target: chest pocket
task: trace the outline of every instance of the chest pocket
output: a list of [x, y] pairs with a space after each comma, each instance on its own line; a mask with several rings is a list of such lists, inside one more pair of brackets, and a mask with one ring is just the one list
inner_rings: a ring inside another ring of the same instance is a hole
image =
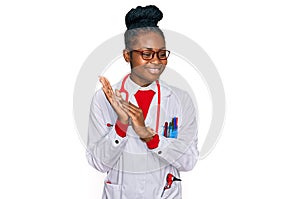
[[164, 122], [161, 129], [160, 130], [160, 134], [165, 137], [168, 138], [177, 138], [178, 136], [178, 126], [179, 128], [178, 117], [176, 116], [172, 116], [174, 117], [167, 117], [170, 118], [165, 121]]

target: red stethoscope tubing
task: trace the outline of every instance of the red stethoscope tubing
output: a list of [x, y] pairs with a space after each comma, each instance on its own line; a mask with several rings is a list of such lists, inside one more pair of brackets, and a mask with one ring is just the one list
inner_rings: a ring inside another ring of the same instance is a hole
[[127, 90], [125, 90], [125, 83], [130, 74], [128, 74], [123, 78], [122, 83], [120, 91], [119, 89], [120, 93], [125, 93], [125, 99], [128, 103], [129, 94]]
[[[158, 80], [156, 80], [157, 89], [158, 95], [158, 103], [156, 115], [156, 131], [158, 134], [159, 122], [160, 114], [160, 110], [161, 96], [160, 85]], [[122, 82], [121, 87], [119, 91], [121, 92], [119, 93], [125, 93], [125, 99], [128, 103], [129, 94], [128, 92], [125, 88], [125, 83], [130, 74], [128, 74], [123, 78]]]

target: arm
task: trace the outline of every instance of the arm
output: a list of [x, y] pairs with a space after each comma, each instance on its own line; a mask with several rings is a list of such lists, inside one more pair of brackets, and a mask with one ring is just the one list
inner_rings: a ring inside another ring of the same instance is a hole
[[[128, 126], [128, 117], [126, 113], [122, 110], [117, 99], [121, 95], [115, 95], [112, 89], [108, 80], [102, 77], [100, 80], [103, 86], [103, 91], [97, 91], [93, 98], [90, 109], [90, 114], [88, 128], [88, 133], [87, 156], [88, 162], [95, 168], [102, 172], [105, 172], [114, 167], [117, 162], [122, 154], [127, 141], [126, 135], [126, 131]], [[108, 123], [115, 126], [107, 126]]]
[[[113, 168], [121, 156], [128, 138], [119, 136], [116, 130], [116, 125], [117, 117], [111, 109], [106, 101], [103, 91], [98, 91], [93, 98], [90, 109], [90, 114], [89, 118], [88, 131], [87, 156], [88, 161], [93, 167], [102, 172], [106, 172], [112, 168]], [[109, 127], [107, 126], [107, 123], [113, 124], [115, 126]]]
[[166, 138], [163, 136], [159, 135], [159, 143], [158, 147], [152, 150], [151, 151], [164, 160], [175, 167], [180, 171], [188, 171], [193, 169], [198, 159], [199, 153], [197, 147], [198, 140], [197, 135], [197, 122], [196, 111], [192, 102], [192, 101], [186, 92], [180, 99], [181, 107], [181, 112], [182, 118], [179, 124], [178, 135], [178, 139], [170, 138]]
[[196, 112], [193, 104], [190, 98], [187, 93], [182, 93], [180, 100], [181, 114], [182, 116], [178, 131], [179, 131], [177, 139], [171, 138], [166, 138], [163, 136], [157, 134], [153, 129], [145, 127], [143, 115], [141, 109], [130, 103], [123, 102], [122, 104], [125, 109], [132, 120], [133, 127], [135, 131], [140, 137], [144, 141], [145, 141], [149, 149], [158, 156], [181, 171], [187, 171], [193, 169], [198, 159], [199, 153], [197, 147], [197, 125]]

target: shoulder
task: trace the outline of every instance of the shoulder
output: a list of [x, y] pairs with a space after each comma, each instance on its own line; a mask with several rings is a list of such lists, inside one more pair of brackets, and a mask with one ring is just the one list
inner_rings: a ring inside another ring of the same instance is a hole
[[189, 96], [188, 92], [180, 88], [170, 85], [165, 82], [161, 80], [160, 79], [160, 83], [162, 90], [162, 92], [166, 92], [163, 94], [166, 95], [166, 94], [170, 96], [177, 96], [179, 98], [183, 99], [187, 97], [189, 97]]

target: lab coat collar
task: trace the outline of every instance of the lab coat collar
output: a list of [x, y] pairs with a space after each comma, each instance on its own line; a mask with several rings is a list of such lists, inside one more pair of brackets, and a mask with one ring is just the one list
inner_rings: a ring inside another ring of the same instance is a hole
[[[146, 87], [142, 87], [137, 84], [136, 83], [132, 81], [130, 77], [128, 77], [125, 83], [125, 89], [128, 91], [129, 95], [133, 95], [134, 94], [139, 90], [148, 90], [150, 89], [157, 93], [157, 88], [156, 83], [155, 81], [150, 84], [150, 85]], [[161, 91], [161, 96], [162, 98], [167, 97], [169, 97], [172, 93], [173, 88], [163, 81], [161, 80], [159, 80]], [[118, 87], [120, 90], [122, 83], [123, 78], [117, 85], [117, 89]]]
[[161, 96], [162, 98], [169, 97], [173, 92], [173, 88], [163, 81], [161, 80], [159, 80], [161, 91]]
[[142, 87], [135, 83], [130, 77], [131, 76], [129, 76], [125, 84], [125, 87], [127, 91], [131, 94], [135, 94], [138, 90], [154, 90], [152, 91], [157, 92], [157, 88], [156, 83], [155, 81], [151, 83], [151, 84], [146, 87]]

